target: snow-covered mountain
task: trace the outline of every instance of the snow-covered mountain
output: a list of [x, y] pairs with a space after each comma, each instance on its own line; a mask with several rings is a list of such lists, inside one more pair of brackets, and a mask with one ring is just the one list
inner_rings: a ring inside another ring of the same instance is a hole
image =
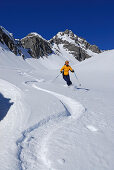
[[49, 41], [45, 39], [40, 35], [39, 34], [34, 32], [27, 35], [27, 36], [20, 40], [18, 39], [14, 39], [13, 34], [9, 33], [5, 28], [1, 27], [0, 28], [0, 39], [1, 43], [5, 43], [12, 52], [17, 55], [21, 55], [24, 59], [27, 58], [27, 54], [26, 56], [24, 52], [26, 50], [27, 53], [31, 55], [30, 56], [34, 58], [46, 57], [50, 58], [48, 57], [52, 54], [55, 54], [55, 58], [57, 54], [57, 56], [65, 56], [63, 55], [69, 56], [73, 58], [73, 56], [76, 60], [81, 61], [91, 57], [96, 53], [100, 53], [101, 52], [99, 48], [95, 45], [92, 45], [82, 38], [81, 38], [74, 34], [71, 30], [67, 30], [63, 32], [60, 32], [50, 40]]
[[63, 50], [67, 52], [67, 55], [71, 54], [79, 61], [86, 60], [84, 59], [89, 58], [95, 54], [93, 53], [99, 53], [101, 52], [99, 48], [95, 45], [92, 45], [88, 43], [85, 39], [81, 38], [76, 35], [70, 30], [66, 29], [68, 30], [63, 31], [65, 32], [60, 32], [50, 40], [50, 42], [52, 45], [53, 52], [54, 50], [58, 55], [62, 54]]
[[[114, 50], [106, 51], [99, 53], [92, 52], [93, 57], [87, 59], [81, 62], [78, 62], [73, 55], [68, 52], [66, 48], [62, 48], [56, 53], [55, 45], [57, 48], [64, 45], [60, 43], [56, 46], [54, 42], [50, 42], [49, 46], [53, 49], [53, 53], [47, 57], [41, 57], [37, 60], [31, 57], [27, 49], [23, 48], [19, 40], [14, 40], [13, 36], [2, 28], [0, 47], [0, 170], [79, 170], [113, 170], [114, 166], [114, 140], [113, 136], [114, 128], [114, 69], [113, 65], [114, 61]], [[60, 73], [60, 69], [64, 63], [67, 56], [70, 61], [71, 66], [75, 71], [77, 76], [81, 84], [81, 88], [73, 72], [70, 75], [73, 85], [67, 88], [61, 74], [57, 79], [56, 76]], [[12, 53], [12, 49], [16, 43], [17, 54]], [[23, 61], [22, 53], [25, 56]], [[42, 38], [39, 35], [34, 35]], [[20, 55], [18, 52], [20, 50]]]

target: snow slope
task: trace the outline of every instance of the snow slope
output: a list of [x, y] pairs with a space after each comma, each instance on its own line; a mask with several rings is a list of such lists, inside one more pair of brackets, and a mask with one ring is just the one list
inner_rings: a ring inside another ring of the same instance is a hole
[[114, 97], [114, 69], [113, 65], [114, 59], [114, 50], [104, 52], [101, 54], [97, 54], [93, 57], [80, 63], [75, 62], [74, 58], [70, 56], [71, 65], [74, 69], [82, 85], [80, 88], [73, 73], [70, 73], [74, 86], [70, 87], [66, 87], [61, 75], [56, 80], [55, 77], [59, 74], [59, 70], [66, 59], [66, 51], [61, 57], [53, 54], [50, 58], [42, 59], [39, 60], [28, 58], [24, 60], [20, 57], [13, 54], [4, 46], [0, 43], [0, 121], [0, 170], [77, 170], [89, 170], [93, 169], [98, 170], [113, 170], [114, 164], [114, 132], [114, 103], [113, 105]]

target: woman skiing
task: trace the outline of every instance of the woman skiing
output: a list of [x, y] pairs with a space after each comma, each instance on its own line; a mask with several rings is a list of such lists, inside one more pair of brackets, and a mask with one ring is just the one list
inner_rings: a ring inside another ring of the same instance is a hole
[[72, 85], [72, 83], [70, 79], [69, 73], [69, 69], [71, 72], [75, 72], [74, 71], [71, 67], [70, 65], [69, 67], [69, 61], [65, 61], [65, 65], [61, 68], [60, 72], [63, 74], [63, 78], [67, 83], [68, 86]]

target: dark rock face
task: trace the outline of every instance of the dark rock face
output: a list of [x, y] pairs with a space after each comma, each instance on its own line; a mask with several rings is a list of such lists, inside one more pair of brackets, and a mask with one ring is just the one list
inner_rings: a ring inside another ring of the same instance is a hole
[[90, 50], [96, 53], [101, 53], [100, 49], [95, 45], [90, 45], [89, 48]]
[[21, 40], [22, 46], [27, 49], [28, 49], [29, 54], [33, 57], [35, 58], [39, 58], [45, 56], [47, 56], [53, 52], [50, 46], [50, 43], [44, 39], [39, 35], [36, 33], [31, 33], [29, 34], [24, 38]]
[[52, 53], [53, 53], [53, 52], [50, 46], [50, 43], [44, 39], [39, 35], [36, 33], [32, 33], [27, 36], [21, 40], [15, 40], [12, 34], [7, 31], [6, 29], [1, 26], [0, 27], [0, 41], [2, 44], [6, 44], [9, 49], [16, 55], [19, 55], [23, 57], [24, 60], [25, 57], [22, 51], [23, 47], [26, 49], [27, 49], [28, 52], [32, 57], [37, 58], [45, 56], [47, 56]]
[[8, 33], [7, 30], [6, 30], [2, 27], [0, 27], [0, 41], [3, 45], [5, 43], [12, 52], [17, 55], [17, 47], [15, 41], [13, 37], [13, 35]]
[[95, 45], [92, 45], [88, 43], [85, 39], [81, 38], [76, 35], [71, 31], [67, 29], [68, 30], [63, 31], [65, 32], [60, 32], [50, 40], [50, 42], [52, 45], [52, 47], [55, 43], [58, 47], [59, 50], [59, 44], [61, 44], [64, 46], [62, 47], [69, 51], [70, 54], [74, 54], [72, 55], [79, 61], [85, 60], [87, 58], [91, 57], [87, 52], [87, 50], [89, 50], [95, 53], [99, 53], [101, 52], [99, 48]]
[[75, 46], [74, 44], [70, 45], [70, 43], [68, 44], [63, 45], [64, 48], [69, 49], [67, 50], [71, 53], [69, 54], [73, 54], [75, 58], [79, 61], [86, 60], [84, 59], [91, 57], [86, 53], [85, 52], [85, 51], [79, 47]]

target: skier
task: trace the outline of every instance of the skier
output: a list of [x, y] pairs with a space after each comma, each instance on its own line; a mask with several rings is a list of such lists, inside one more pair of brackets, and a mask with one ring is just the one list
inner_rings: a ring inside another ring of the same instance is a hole
[[75, 72], [74, 71], [69, 65], [69, 61], [65, 61], [65, 65], [62, 67], [60, 71], [63, 75], [63, 79], [66, 81], [68, 86], [72, 85], [72, 83], [70, 79], [69, 73], [69, 69], [71, 72]]

